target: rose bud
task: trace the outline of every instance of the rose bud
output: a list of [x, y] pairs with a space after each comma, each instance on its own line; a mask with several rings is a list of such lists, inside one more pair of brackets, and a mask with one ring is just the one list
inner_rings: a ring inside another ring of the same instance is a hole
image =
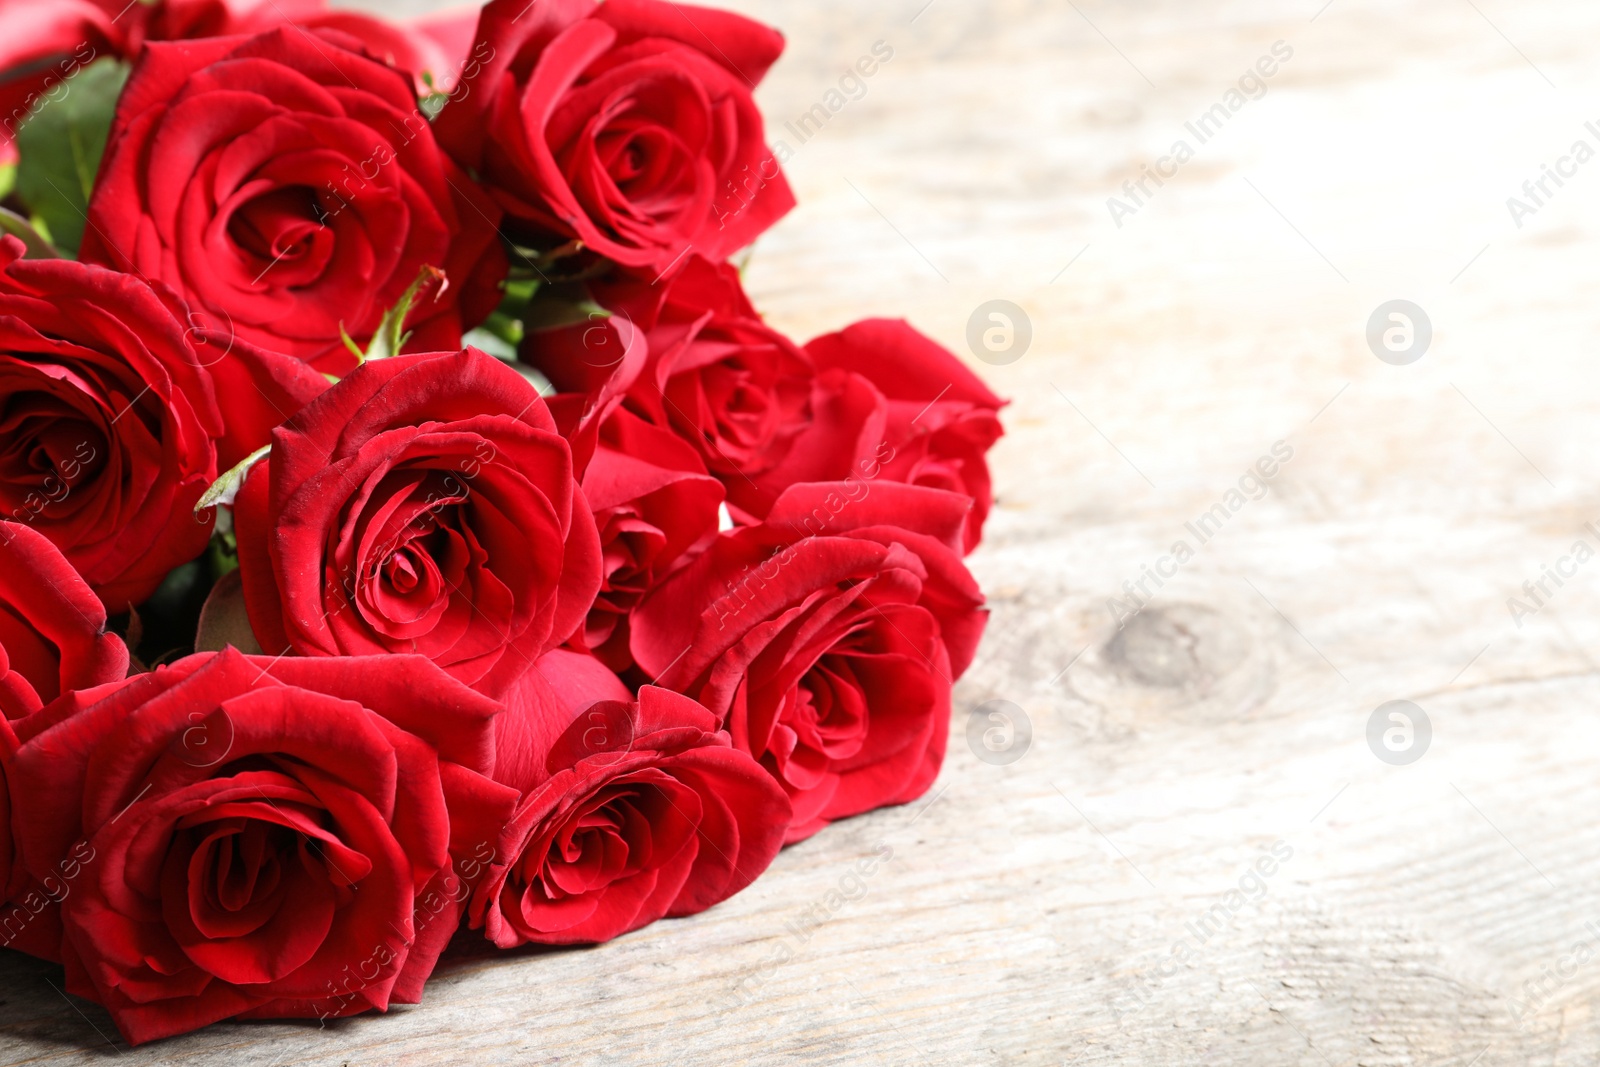
[[359, 41], [336, 31], [283, 28], [246, 39], [230, 37], [148, 45], [121, 96], [90, 209], [82, 259], [162, 280], [192, 304], [197, 324], [306, 361], [323, 371], [342, 374], [357, 362], [342, 340], [345, 332], [363, 345], [425, 265], [443, 270], [450, 282], [444, 292], [418, 306], [408, 319], [412, 352], [451, 348], [497, 306], [506, 261], [496, 234], [498, 211], [439, 149], [407, 75], [365, 55]]
[[251, 627], [265, 653], [328, 656], [408, 652], [424, 655], [482, 693], [500, 696], [546, 651], [564, 643], [582, 625], [601, 583], [601, 560], [595, 523], [574, 476], [571, 455], [537, 391], [515, 370], [474, 348], [457, 353], [410, 355], [367, 361], [273, 433], [270, 455], [250, 469], [234, 507], [241, 577]]
[[[603, 701], [579, 709], [548, 752], [544, 777], [528, 789], [508, 829], [508, 848], [473, 894], [468, 922], [502, 949], [526, 943], [568, 944], [604, 941], [664, 917], [696, 914], [743, 889], [770, 864], [782, 845], [791, 810], [785, 794], [752, 758], [733, 748], [711, 714], [688, 697], [646, 685], [635, 702]], [[533, 701], [511, 702], [506, 716], [547, 716], [547, 705]]]
[[810, 342], [804, 349], [820, 370], [850, 371], [866, 377], [887, 399], [887, 421], [880, 453], [883, 479], [965, 494], [975, 500], [963, 536], [964, 551], [969, 553], [980, 543], [983, 526], [993, 503], [986, 453], [1003, 434], [997, 413], [1004, 403], [950, 352], [902, 321], [866, 320]]
[[111, 688], [63, 698], [20, 724], [11, 781], [21, 859], [31, 876], [59, 884], [59, 907], [34, 917], [33, 923], [59, 922], [67, 991], [104, 1004], [124, 1037], [134, 1045], [230, 1018], [333, 1018], [415, 1001], [496, 849], [517, 795], [486, 777], [493, 764], [492, 718], [500, 709], [417, 656], [323, 659], [248, 657], [232, 651], [194, 655]]
[[783, 49], [779, 33], [734, 13], [655, 0], [544, 0], [530, 7], [525, 0], [496, 0], [484, 8], [478, 31], [483, 70], [439, 115], [439, 138], [463, 165], [476, 172], [509, 216], [512, 233], [538, 245], [577, 240], [587, 249], [653, 280], [677, 268], [690, 249], [717, 261], [748, 244], [795, 205], [779, 165], [764, 143], [764, 125], [750, 93]]
[[708, 551], [654, 589], [632, 618], [632, 650], [638, 664], [662, 686], [687, 694], [714, 713], [737, 747], [753, 756], [785, 788], [795, 806], [788, 841], [803, 839], [832, 820], [915, 799], [938, 774], [946, 748], [952, 686], [971, 661], [986, 620], [980, 591], [960, 558], [961, 536], [970, 500], [955, 494], [892, 483], [851, 482], [796, 485], [783, 494], [764, 523], [723, 534]]

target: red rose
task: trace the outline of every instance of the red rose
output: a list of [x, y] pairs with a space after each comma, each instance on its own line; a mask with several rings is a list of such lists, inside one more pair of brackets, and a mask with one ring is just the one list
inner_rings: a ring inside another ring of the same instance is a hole
[[632, 648], [637, 663], [660, 684], [695, 698], [717, 715], [739, 748], [751, 754], [784, 786], [795, 806], [789, 841], [806, 837], [832, 820], [916, 798], [934, 781], [946, 748], [952, 683], [969, 665], [985, 622], [981, 593], [960, 559], [960, 535], [970, 501], [954, 494], [888, 483], [855, 482], [795, 485], [779, 499], [765, 523], [724, 534], [706, 553], [662, 583], [634, 612]]
[[851, 371], [867, 377], [887, 399], [887, 421], [882, 478], [965, 494], [976, 503], [969, 514], [964, 535], [964, 550], [970, 553], [980, 541], [983, 525], [992, 505], [991, 481], [985, 454], [1004, 433], [997, 415], [1004, 402], [947, 350], [900, 320], [867, 320], [811, 341], [804, 349], [821, 370]]
[[[744, 888], [768, 866], [781, 847], [791, 808], [784, 793], [748, 755], [732, 748], [712, 713], [681, 695], [646, 685], [635, 703], [605, 701], [591, 704], [572, 720], [548, 754], [547, 777], [526, 794], [508, 829], [508, 849], [472, 895], [469, 923], [502, 948], [530, 942], [561, 944], [604, 941], [664, 917], [699, 913]], [[506, 716], [529, 714], [530, 709], [511, 704]]]
[[[142, 280], [67, 260], [19, 260], [24, 248], [15, 238], [0, 239], [0, 517], [31, 525], [52, 540], [112, 612], [144, 600], [171, 569], [199, 555], [210, 537], [210, 520], [197, 521], [192, 508], [217, 475], [215, 439], [224, 431], [212, 384], [180, 305]], [[213, 347], [206, 358], [222, 364], [235, 356]], [[257, 403], [253, 394], [237, 398], [251, 408]]]
[[66, 693], [70, 699], [99, 687], [111, 687], [126, 678], [130, 654], [119, 637], [105, 632], [106, 614], [99, 600], [49, 540], [31, 528], [12, 522], [0, 522], [0, 945], [47, 958], [58, 958], [59, 928], [53, 912], [42, 918], [66, 893], [62, 877], [71, 866], [32, 879], [17, 861], [8, 782], [17, 740], [11, 720], [20, 720]]
[[0, 165], [16, 164], [15, 136], [37, 109], [65, 96], [67, 79], [99, 56], [123, 54], [128, 44], [128, 35], [136, 19], [117, 19], [117, 0], [0, 0], [0, 23], [6, 30], [0, 41]]
[[[15, 733], [9, 720], [0, 715], [0, 899], [9, 902], [12, 895], [18, 891], [25, 880], [25, 873], [18, 863], [11, 808], [9, 785], [10, 768], [17, 745]], [[22, 947], [13, 943], [23, 931], [8, 928], [6, 920], [11, 918], [12, 907], [8, 904], [0, 904], [0, 947]]]
[[373, 56], [417, 76], [417, 91], [450, 90], [463, 74], [477, 71], [468, 54], [474, 43], [477, 11], [447, 12], [397, 24], [355, 11], [327, 11], [323, 0], [108, 0], [0, 0], [0, 23], [8, 31], [0, 45], [0, 165], [17, 161], [13, 138], [36, 108], [62, 97], [65, 81], [93, 60], [103, 57], [136, 58], [145, 42], [258, 33], [285, 24], [336, 29], [361, 40]]
[[431, 62], [421, 61], [408, 68], [429, 76], [432, 90], [451, 92], [464, 80], [475, 80], [481, 72], [481, 64], [489, 58], [488, 50], [480, 48], [476, 32], [481, 12], [479, 6], [469, 3], [455, 6], [402, 23], [401, 28], [413, 42], [419, 56], [437, 56]]
[[[292, 22], [298, 23], [322, 13], [326, 0], [142, 0], [140, 7], [144, 10], [129, 15], [131, 49], [127, 54], [133, 57], [144, 40], [178, 40], [244, 34]], [[98, 0], [110, 6], [118, 0]]]
[[463, 681], [490, 695], [502, 694], [544, 652], [566, 641], [584, 621], [600, 583], [599, 544], [593, 519], [574, 478], [570, 453], [537, 392], [518, 372], [473, 348], [458, 353], [403, 356], [366, 362], [274, 432], [269, 459], [253, 467], [237, 499], [235, 518], [243, 586], [252, 629], [265, 652], [323, 656], [408, 652], [423, 654]]
[[598, 701], [632, 701], [633, 694], [617, 675], [588, 653], [562, 648], [545, 653], [514, 685], [502, 699], [506, 707], [517, 710], [515, 714], [503, 714], [495, 719], [496, 762], [494, 779], [524, 794], [548, 777], [547, 758], [556, 741], [583, 709]]
[[[648, 353], [643, 366], [627, 387], [625, 407], [654, 424], [671, 430], [694, 447], [708, 471], [725, 483], [731, 508], [759, 517], [789, 482], [810, 479], [790, 478], [773, 489], [763, 476], [789, 463], [809, 469], [816, 463], [818, 449], [809, 456], [796, 455], [796, 442], [812, 425], [818, 388], [811, 361], [794, 343], [764, 323], [743, 292], [736, 268], [694, 256], [666, 286], [626, 283], [595, 286], [595, 296], [613, 317], [553, 334], [530, 334], [520, 355], [564, 391], [593, 392], [593, 378], [625, 349], [618, 330], [643, 331]], [[832, 406], [823, 398], [822, 431], [831, 430], [837, 420]], [[821, 480], [842, 478], [851, 472], [848, 463], [830, 465]], [[862, 380], [868, 406], [882, 399]]]
[[576, 239], [601, 256], [654, 277], [668, 272], [690, 249], [717, 260], [746, 245], [794, 206], [793, 196], [769, 149], [751, 91], [783, 50], [781, 34], [733, 13], [656, 0], [540, 0], [495, 0], [484, 8], [478, 32], [485, 56], [482, 72], [440, 115], [439, 137], [464, 165], [474, 170], [530, 238]]
[[216, 441], [219, 471], [227, 471], [270, 441], [272, 431], [329, 388], [328, 378], [294, 357], [255, 347], [244, 339], [197, 326], [188, 332], [198, 357], [209, 374], [219, 399], [225, 399], [224, 433]]
[[10, 766], [18, 745], [11, 720], [21, 720], [66, 693], [67, 699], [79, 699], [92, 691], [107, 691], [128, 676], [128, 648], [115, 633], [106, 633], [106, 608], [48, 538], [20, 523], [0, 522], [0, 683], [0, 945], [51, 960], [58, 957], [62, 930], [53, 909], [68, 891], [62, 878], [75, 870], [69, 862], [35, 879], [19, 864], [11, 822]]
[[280, 0], [163, 0], [159, 7], [180, 17], [190, 11], [216, 19], [208, 32], [162, 33], [166, 38], [256, 33], [287, 23], [305, 28], [336, 30], [360, 40], [368, 52], [387, 64], [416, 76], [418, 92], [449, 91], [460, 76], [473, 43], [478, 11], [470, 8], [444, 12], [409, 21], [390, 21], [360, 11], [326, 10], [323, 0], [299, 0], [290, 4]]
[[584, 470], [599, 444], [600, 430], [619, 406], [643, 369], [650, 349], [642, 331], [625, 315], [600, 311], [591, 311], [583, 324], [528, 332], [519, 352], [522, 361], [557, 374], [559, 381], [551, 380], [558, 390], [547, 402], [560, 430], [571, 444], [578, 470]]
[[[0, 719], [20, 719], [66, 691], [88, 688], [125, 678], [130, 658], [122, 639], [106, 632], [106, 612], [89, 587], [48, 539], [25, 525], [0, 521]], [[6, 880], [0, 876], [0, 892]]]
[[120, 45], [136, 22], [115, 19], [119, 6], [115, 0], [60, 0], [44, 5], [35, 0], [0, 0], [0, 14], [10, 31], [0, 43], [0, 70], [10, 74], [56, 55], [71, 54], [78, 45], [86, 42], [92, 45], [115, 41]]
[[582, 642], [614, 671], [624, 671], [633, 663], [628, 648], [628, 618], [644, 594], [686, 557], [707, 545], [717, 534], [724, 491], [719, 481], [706, 475], [696, 452], [682, 440], [623, 411], [604, 424], [602, 445], [595, 453], [581, 483], [600, 532], [604, 570], [601, 588], [582, 633]]
[[340, 338], [342, 328], [363, 342], [426, 265], [444, 269], [451, 285], [440, 298], [422, 302], [409, 320], [416, 352], [451, 348], [497, 305], [505, 261], [495, 232], [496, 210], [439, 150], [407, 77], [357, 51], [360, 42], [336, 32], [281, 28], [250, 39], [222, 38], [149, 45], [122, 94], [90, 210], [82, 258], [162, 280], [181, 292], [206, 326], [339, 374], [356, 362]]
[[64, 883], [60, 911], [67, 990], [102, 1002], [131, 1044], [181, 1033], [223, 1018], [336, 1017], [418, 1000], [423, 982], [455, 928], [473, 883], [493, 857], [516, 794], [485, 777], [494, 762], [491, 720], [499, 706], [463, 688], [419, 656], [327, 660], [250, 658], [231, 651], [196, 655], [86, 699], [63, 699], [22, 723], [10, 778], [21, 857], [31, 875]]
[[873, 473], [893, 452], [886, 440], [887, 401], [863, 375], [837, 369], [821, 370], [813, 381], [808, 406], [810, 416], [779, 463], [757, 475], [723, 476], [736, 517], [743, 523], [758, 522], [766, 517], [782, 493], [795, 484], [878, 477]]
[[474, 74], [477, 68], [469, 54], [475, 43], [477, 10], [448, 12], [409, 22], [388, 21], [362, 12], [347, 10], [333, 10], [293, 20], [300, 26], [337, 30], [360, 39], [369, 52], [390, 65], [416, 76], [418, 91], [424, 94], [437, 91], [450, 92], [465, 74]]
[[[891, 404], [876, 385], [870, 366], [843, 360], [823, 365], [763, 321], [743, 291], [736, 268], [692, 256], [678, 275], [664, 286], [625, 281], [594, 284], [592, 294], [612, 315], [562, 330], [528, 335], [520, 357], [543, 372], [560, 390], [593, 395], [612, 365], [621, 367], [629, 335], [643, 332], [647, 354], [641, 371], [618, 374], [606, 384], [625, 393], [627, 410], [677, 434], [695, 447], [707, 469], [724, 483], [732, 517], [742, 525], [760, 522], [783, 491], [796, 483], [838, 481], [889, 468], [891, 480], [909, 480], [901, 472], [912, 472], [933, 486], [932, 463], [915, 464], [916, 447], [900, 450], [891, 437], [912, 438], [913, 432], [891, 428], [891, 418], [909, 425], [934, 394], [908, 413]], [[884, 380], [896, 389], [904, 385], [891, 372]], [[957, 370], [980, 389], [984, 388], [957, 363]], [[956, 416], [940, 408], [939, 419], [950, 423]]]

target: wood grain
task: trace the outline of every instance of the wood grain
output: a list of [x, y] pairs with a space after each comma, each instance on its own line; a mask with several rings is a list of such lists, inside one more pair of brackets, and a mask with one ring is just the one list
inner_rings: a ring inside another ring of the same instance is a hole
[[[1590, 562], [1518, 626], [1506, 604], [1598, 521], [1600, 161], [1578, 171], [1519, 229], [1505, 203], [1600, 120], [1599, 9], [1573, 0], [1212, 0], [947, 0], [890, 2], [739, 0], [731, 5], [783, 28], [790, 50], [759, 93], [777, 138], [879, 40], [895, 54], [787, 165], [802, 206], [757, 245], [747, 276], [756, 302], [800, 338], [870, 315], [903, 316], [960, 351], [975, 307], [997, 297], [1023, 306], [1034, 333], [1023, 359], [978, 369], [1013, 402], [994, 462], [1000, 502], [974, 566], [996, 608], [979, 659], [959, 687], [949, 762], [923, 802], [845, 822], [784, 853], [755, 887], [706, 915], [662, 924], [596, 949], [447, 962], [418, 1007], [332, 1025], [233, 1024], [131, 1051], [95, 1006], [61, 996], [57, 970], [8, 954], [0, 959], [0, 1064], [868, 1064], [1571, 1065], [1600, 1056], [1600, 784], [1599, 563]], [[1279, 40], [1293, 58], [1119, 228], [1105, 202], [1160, 157]], [[1363, 336], [1372, 309], [1395, 297], [1420, 303], [1435, 327], [1431, 350], [1409, 367], [1380, 363]], [[1368, 716], [1391, 699], [1414, 700], [1432, 721], [1432, 746], [1414, 765], [1389, 766], [1367, 748]], [[981, 762], [965, 743], [969, 711], [998, 698], [1026, 709], [1032, 746], [1010, 766]], [[1294, 456], [1203, 545], [1185, 531], [1281, 440]], [[1106, 605], [1183, 538], [1197, 551], [1120, 632]], [[885, 843], [893, 856], [856, 881], [849, 871]]]

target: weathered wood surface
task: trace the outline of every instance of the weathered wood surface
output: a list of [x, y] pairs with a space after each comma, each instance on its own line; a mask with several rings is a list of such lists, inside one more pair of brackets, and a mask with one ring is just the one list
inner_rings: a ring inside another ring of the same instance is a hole
[[[880, 39], [895, 55], [788, 165], [802, 207], [757, 246], [748, 282], [775, 322], [804, 337], [870, 314], [902, 315], [959, 349], [973, 309], [992, 298], [1014, 300], [1032, 317], [1033, 345], [1018, 362], [979, 369], [1014, 402], [995, 461], [1000, 503], [974, 565], [996, 608], [978, 663], [959, 685], [950, 759], [929, 799], [841, 824], [786, 852], [753, 888], [703, 917], [665, 923], [594, 950], [447, 963], [419, 1007], [333, 1025], [225, 1025], [137, 1051], [118, 1043], [103, 1011], [60, 996], [56, 971], [10, 955], [0, 961], [0, 1063], [335, 1065], [480, 1063], [1570, 1065], [1600, 1056], [1600, 848], [1600, 604], [1591, 561], [1518, 627], [1506, 604], [1600, 519], [1596, 276], [1600, 161], [1585, 165], [1518, 229], [1504, 202], [1600, 121], [1599, 9], [1566, 0], [1288, 0], [1031, 0], [739, 2], [733, 5], [784, 28], [791, 48], [759, 94], [778, 137]], [[1105, 604], [1160, 557], [1280, 439], [1294, 455], [1119, 635]], [[1417, 301], [1433, 319], [1433, 348], [1409, 367], [1380, 363], [1363, 336], [1372, 309], [1394, 297]], [[992, 698], [1016, 702], [1032, 721], [1032, 748], [1008, 767], [979, 761], [964, 741], [968, 711]], [[1410, 767], [1381, 763], [1364, 740], [1371, 711], [1402, 697], [1426, 709], [1432, 747]], [[1184, 130], [1281, 39], [1294, 55], [1204, 146]], [[1186, 136], [1197, 154], [1119, 229], [1105, 200]], [[894, 851], [857, 889], [848, 872], [882, 841]], [[1250, 867], [1276, 843], [1293, 856], [1252, 880]]]

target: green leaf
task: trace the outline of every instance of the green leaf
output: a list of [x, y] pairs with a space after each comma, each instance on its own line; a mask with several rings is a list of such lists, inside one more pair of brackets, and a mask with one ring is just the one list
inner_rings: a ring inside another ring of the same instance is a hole
[[502, 311], [497, 311], [490, 314], [480, 328], [497, 336], [508, 345], [514, 348], [521, 343], [526, 332], [521, 320]]
[[76, 255], [86, 224], [86, 211], [104, 150], [118, 98], [128, 75], [128, 65], [109, 56], [88, 65], [58, 86], [65, 91], [57, 99], [45, 101], [23, 124], [16, 137], [20, 160], [16, 180], [17, 194], [67, 254]]
[[266, 445], [253, 452], [221, 476], [209, 487], [196, 504], [194, 510], [197, 514], [205, 510], [221, 505], [232, 505], [251, 468], [269, 454], [271, 445]]
[[514, 316], [532, 300], [539, 290], [541, 283], [539, 279], [508, 280], [503, 287], [505, 295], [499, 310]]
[[34, 259], [61, 258], [61, 252], [27, 220], [0, 206], [0, 234], [12, 235], [21, 239], [27, 248], [26, 257]]
[[[340, 326], [340, 336], [343, 344], [359, 360], [364, 360], [366, 355], [359, 345], [349, 334], [341, 321]], [[338, 379], [329, 376], [332, 382]]]
[[14, 164], [8, 164], [0, 167], [0, 200], [9, 197], [15, 188], [17, 166]]
[[493, 351], [498, 355], [500, 349], [507, 348], [513, 351], [521, 344], [526, 332], [523, 319], [529, 305], [540, 291], [541, 283], [535, 279], [509, 280], [502, 285], [504, 295], [498, 307], [481, 326], [471, 332], [475, 334], [491, 334], [496, 340], [494, 349], [485, 344], [475, 344], [486, 351]]
[[[424, 266], [396, 305], [386, 313], [371, 340], [365, 353], [356, 352], [363, 361], [391, 357], [398, 354], [411, 335], [404, 330], [404, 325], [425, 287], [437, 281], [440, 287], [435, 299], [442, 295], [448, 286], [448, 280], [443, 271], [431, 266]], [[345, 334], [346, 343], [355, 348], [353, 343]]]

